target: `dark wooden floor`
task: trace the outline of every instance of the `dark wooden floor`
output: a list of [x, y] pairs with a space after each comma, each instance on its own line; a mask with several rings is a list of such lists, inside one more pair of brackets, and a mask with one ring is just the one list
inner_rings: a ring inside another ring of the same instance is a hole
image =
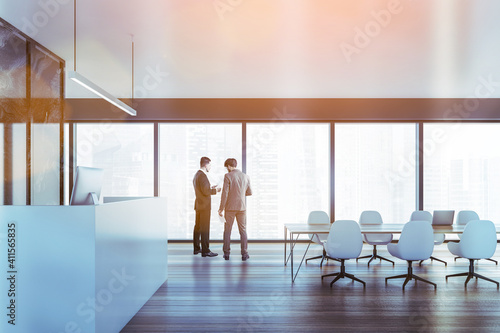
[[[303, 266], [294, 284], [290, 280], [290, 267], [283, 266], [283, 244], [250, 243], [249, 247], [250, 261], [243, 262], [237, 252], [238, 244], [233, 245], [233, 254], [228, 262], [221, 257], [207, 258], [192, 255], [192, 247], [188, 244], [169, 244], [169, 275], [168, 280], [125, 327], [121, 332], [355, 332], [500, 332], [500, 292], [494, 283], [473, 279], [465, 290], [463, 277], [451, 278], [446, 283], [444, 275], [468, 271], [468, 261], [463, 259], [455, 262], [444, 244], [435, 248], [434, 255], [449, 262], [447, 269], [442, 263], [426, 261], [421, 267], [414, 268], [414, 273], [437, 283], [437, 291], [429, 284], [410, 282], [402, 292], [403, 279], [391, 280], [385, 285], [385, 277], [406, 272], [406, 262], [395, 259], [397, 265], [377, 261], [368, 268], [364, 259], [358, 263], [354, 260], [347, 261], [346, 270], [368, 283], [365, 290], [361, 284], [343, 278], [329, 288], [330, 277], [321, 282], [320, 275], [338, 271], [339, 264], [331, 261], [320, 270], [318, 261], [311, 261], [307, 266]], [[481, 260], [476, 267], [477, 272], [500, 282], [500, 268], [493, 263]], [[212, 251], [221, 252], [221, 243], [211, 245]], [[296, 262], [300, 260], [298, 253], [305, 248], [305, 244], [298, 244]], [[317, 246], [310, 251], [311, 255], [321, 254]], [[390, 258], [384, 247], [378, 253]], [[363, 254], [370, 253], [370, 247], [365, 245]], [[496, 258], [500, 260], [498, 250]]]

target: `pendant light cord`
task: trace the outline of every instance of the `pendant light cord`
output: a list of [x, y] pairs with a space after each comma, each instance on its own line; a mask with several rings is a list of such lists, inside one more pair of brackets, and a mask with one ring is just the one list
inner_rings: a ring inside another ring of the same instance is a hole
[[77, 11], [76, 4], [76, 0], [74, 0], [74, 70], [76, 73], [76, 15]]
[[134, 99], [134, 38], [133, 40], [134, 36], [132, 35], [131, 34], [132, 38], [132, 103]]

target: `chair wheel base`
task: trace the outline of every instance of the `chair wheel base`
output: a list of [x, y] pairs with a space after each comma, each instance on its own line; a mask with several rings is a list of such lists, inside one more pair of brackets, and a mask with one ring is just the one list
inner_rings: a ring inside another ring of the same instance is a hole
[[[430, 257], [431, 261], [434, 260], [441, 262], [445, 264], [445, 266], [447, 266], [447, 262], [438, 258], [432, 256]], [[424, 260], [422, 260], [419, 262], [419, 266], [421, 266], [421, 264], [422, 264]], [[456, 257], [455, 260], [456, 262]]]
[[429, 284], [433, 285], [435, 290], [437, 287], [438, 286], [434, 283], [428, 280], [422, 278], [416, 275], [412, 274], [402, 274], [402, 275], [387, 277], [386, 280], [385, 278], [386, 284], [388, 279], [403, 278], [405, 278], [402, 288], [404, 290], [407, 283], [411, 280], [421, 281]]
[[477, 279], [482, 279], [496, 284], [497, 285], [497, 289], [499, 289], [500, 285], [500, 283], [481, 275], [474, 272], [464, 272], [466, 273], [461, 273], [449, 275], [446, 276], [446, 282], [448, 279], [448, 277], [452, 277], [465, 276], [467, 277], [465, 283], [464, 282], [464, 287], [466, 288], [469, 281], [474, 277]]
[[385, 278], [385, 281], [387, 285], [387, 280], [392, 279], [401, 278], [405, 278], [402, 288], [404, 290], [407, 283], [411, 280], [420, 281], [433, 285], [435, 290], [437, 288], [436, 284], [428, 280], [422, 278], [414, 274], [413, 275], [412, 261], [407, 260], [408, 264], [408, 269], [407, 274], [403, 274], [395, 276], [393, 276]]
[[321, 255], [319, 256], [317, 256], [309, 258], [308, 257], [305, 261], [306, 265], [309, 260], [321, 259], [325, 258]]
[[341, 278], [348, 278], [354, 281], [356, 281], [362, 283], [364, 288], [366, 287], [366, 283], [363, 281], [357, 278], [353, 275], [345, 272], [345, 259], [336, 259], [341, 261], [341, 271], [339, 272], [330, 274], [322, 275], [321, 277], [322, 281], [324, 277], [333, 276], [335, 276], [335, 279], [330, 283], [330, 287], [332, 287], [334, 283], [340, 279]]
[[339, 272], [337, 273], [336, 273], [324, 275], [320, 278], [322, 278], [322, 281], [324, 277], [331, 276], [335, 276], [335, 279], [329, 283], [331, 288], [335, 282], [342, 278], [348, 278], [354, 281], [355, 281], [359, 282], [363, 284], [363, 287], [366, 287], [366, 283], [353, 275], [348, 273], [343, 272]]
[[393, 265], [394, 267], [395, 263], [395, 262], [384, 257], [380, 256], [377, 254], [372, 254], [374, 255], [369, 255], [361, 257], [359, 257], [356, 259], [356, 263], [359, 259], [371, 258], [370, 259], [368, 262], [368, 267], [372, 261], [376, 259], [383, 260], [388, 261], [386, 262], [391, 262]]
[[465, 276], [467, 277], [464, 285], [465, 289], [467, 287], [467, 283], [474, 277], [482, 279], [496, 284], [498, 290], [500, 285], [499, 282], [493, 280], [481, 275], [474, 272], [474, 259], [469, 259], [469, 270], [468, 272], [449, 275], [446, 275], [446, 282], [450, 276], [451, 277]]

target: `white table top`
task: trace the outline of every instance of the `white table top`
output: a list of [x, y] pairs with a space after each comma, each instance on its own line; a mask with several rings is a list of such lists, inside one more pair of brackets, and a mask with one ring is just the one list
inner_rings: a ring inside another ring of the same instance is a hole
[[[303, 223], [301, 224], [285, 224], [285, 228], [290, 232], [296, 234], [320, 233], [322, 234], [329, 233], [331, 225], [323, 224], [311, 224]], [[366, 234], [367, 233], [401, 233], [405, 224], [393, 224], [386, 223], [379, 225], [360, 225], [361, 232]], [[437, 233], [445, 233], [454, 234], [463, 233], [465, 226], [454, 224], [450, 226], [433, 226], [434, 232]], [[498, 234], [500, 231], [500, 227], [495, 226]]]

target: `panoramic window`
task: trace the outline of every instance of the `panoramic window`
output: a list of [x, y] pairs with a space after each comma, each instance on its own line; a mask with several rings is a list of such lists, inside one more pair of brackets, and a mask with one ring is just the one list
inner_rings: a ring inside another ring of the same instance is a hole
[[385, 223], [404, 223], [408, 221], [416, 206], [416, 124], [380, 124], [335, 124], [335, 219], [347, 219], [358, 220], [362, 210], [374, 210], [379, 211]]
[[[224, 161], [228, 158], [236, 158], [238, 162], [238, 168], [241, 168], [242, 154], [242, 124], [174, 124], [160, 124], [160, 196], [167, 198], [168, 211], [169, 239], [192, 239], [195, 216], [194, 206], [195, 196], [193, 185], [193, 178], [199, 167], [200, 157], [206, 156], [210, 158], [212, 167], [209, 173], [209, 179], [212, 184], [222, 186], [225, 172]], [[220, 193], [212, 197], [210, 239], [223, 239], [223, 225], [219, 221], [217, 214], [220, 202]]]
[[272, 123], [270, 124], [247, 124], [247, 173], [250, 177], [253, 192], [253, 196], [247, 199], [248, 207], [247, 213], [249, 238], [258, 239], [283, 239], [284, 223], [306, 223], [309, 212], [315, 210], [325, 210], [330, 216], [330, 124], [294, 124]]
[[119, 124], [98, 123], [94, 124], [76, 124], [76, 165], [103, 168], [105, 172], [104, 182], [102, 190], [102, 196], [154, 196], [154, 128], [152, 124]]
[[475, 210], [481, 219], [500, 220], [500, 210], [497, 205], [500, 200], [500, 189], [498, 185], [500, 178], [500, 151], [494, 147], [500, 139], [500, 124], [491, 124], [439, 123], [437, 124], [424, 124], [424, 209], [431, 211], [440, 209], [469, 210]]

